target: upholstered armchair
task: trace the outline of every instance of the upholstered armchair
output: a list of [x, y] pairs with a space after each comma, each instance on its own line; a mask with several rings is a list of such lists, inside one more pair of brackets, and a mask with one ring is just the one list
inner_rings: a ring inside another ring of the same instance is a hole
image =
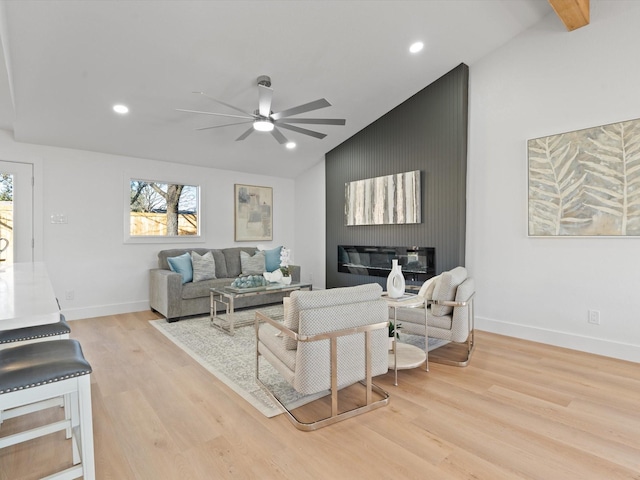
[[474, 323], [473, 300], [475, 293], [475, 286], [473, 278], [469, 277], [467, 270], [463, 267], [457, 267], [425, 281], [418, 294], [425, 299], [425, 307], [419, 308], [398, 308], [395, 314], [402, 331], [418, 335], [425, 335], [425, 313], [423, 308], [427, 308], [427, 330], [429, 338], [435, 338], [459, 344], [465, 344], [464, 352], [461, 359], [442, 355], [430, 355], [428, 359], [432, 362], [458, 366], [464, 366], [468, 365], [475, 346], [474, 335]]
[[[373, 383], [372, 377], [388, 372], [388, 317], [386, 301], [381, 298], [382, 290], [378, 283], [359, 286], [312, 291], [295, 291], [290, 294], [283, 324], [257, 311], [255, 323], [257, 340], [256, 363], [256, 379], [266, 392], [283, 410], [289, 419], [298, 429], [309, 431], [367, 412], [387, 404], [389, 396], [385, 391]], [[318, 394], [326, 391], [331, 397], [331, 411], [330, 416], [309, 422], [300, 421], [260, 379], [260, 357], [269, 362], [296, 391], [304, 395]], [[341, 411], [338, 407], [339, 391], [353, 385], [364, 391], [364, 403], [360, 402], [351, 410]]]

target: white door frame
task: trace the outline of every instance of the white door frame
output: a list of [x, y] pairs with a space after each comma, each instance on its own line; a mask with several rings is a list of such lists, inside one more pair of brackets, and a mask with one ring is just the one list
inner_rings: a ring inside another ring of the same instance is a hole
[[30, 262], [34, 261], [34, 164], [30, 163], [16, 162], [0, 160], [0, 170], [4, 173], [11, 173], [13, 176], [13, 184], [14, 194], [13, 205], [14, 209], [13, 230], [13, 245], [9, 246], [13, 249], [13, 256], [14, 262]]

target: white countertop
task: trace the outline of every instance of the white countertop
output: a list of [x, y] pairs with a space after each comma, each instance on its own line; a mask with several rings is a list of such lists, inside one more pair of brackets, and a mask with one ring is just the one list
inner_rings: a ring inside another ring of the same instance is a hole
[[0, 330], [5, 330], [41, 324], [54, 323], [60, 319], [59, 307], [44, 264], [40, 262], [32, 263], [17, 263], [6, 265], [0, 265]]

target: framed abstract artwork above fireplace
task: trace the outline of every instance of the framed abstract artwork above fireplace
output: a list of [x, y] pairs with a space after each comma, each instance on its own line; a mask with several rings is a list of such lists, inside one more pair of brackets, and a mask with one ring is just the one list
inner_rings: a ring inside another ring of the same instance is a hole
[[420, 170], [407, 172], [355, 181], [345, 183], [345, 226], [400, 224], [414, 224], [421, 223], [421, 187]]

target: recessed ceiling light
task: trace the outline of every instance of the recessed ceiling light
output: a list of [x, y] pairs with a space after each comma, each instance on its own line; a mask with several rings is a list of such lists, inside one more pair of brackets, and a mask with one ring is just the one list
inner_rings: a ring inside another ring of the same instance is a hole
[[412, 53], [416, 53], [420, 52], [423, 48], [424, 46], [423, 42], [415, 42], [410, 46], [409, 51]]
[[296, 143], [292, 141], [288, 142], [285, 145], [287, 149], [292, 149], [296, 147]]
[[117, 104], [113, 106], [113, 110], [117, 113], [122, 114], [126, 114], [129, 112], [129, 108], [126, 106], [121, 104]]

